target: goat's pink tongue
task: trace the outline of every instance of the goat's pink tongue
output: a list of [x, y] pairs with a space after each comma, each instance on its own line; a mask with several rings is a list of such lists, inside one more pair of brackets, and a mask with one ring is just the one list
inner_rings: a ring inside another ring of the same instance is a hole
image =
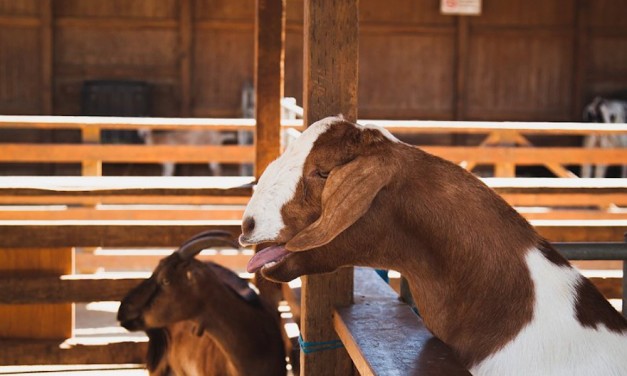
[[253, 273], [257, 271], [266, 264], [270, 262], [277, 261], [281, 259], [289, 253], [282, 245], [276, 245], [265, 248], [254, 255], [249, 261], [247, 265], [247, 270], [249, 273]]

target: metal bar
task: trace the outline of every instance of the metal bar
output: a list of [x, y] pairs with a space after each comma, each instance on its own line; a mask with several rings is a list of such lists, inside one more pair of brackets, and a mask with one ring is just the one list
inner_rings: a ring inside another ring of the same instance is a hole
[[583, 242], [579, 243], [569, 243], [555, 242], [557, 243], [552, 243], [558, 252], [568, 259], [573, 260], [627, 260], [627, 243], [619, 242], [610, 242], [588, 243]]

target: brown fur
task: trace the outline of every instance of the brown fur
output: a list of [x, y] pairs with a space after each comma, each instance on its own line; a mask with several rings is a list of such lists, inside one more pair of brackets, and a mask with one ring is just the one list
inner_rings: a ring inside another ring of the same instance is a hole
[[535, 247], [540, 248], [549, 260], [559, 265], [566, 261], [557, 254], [516, 211], [472, 174], [453, 164], [408, 145], [389, 141], [378, 130], [362, 130], [343, 120], [335, 124], [318, 138], [304, 165], [303, 175], [293, 199], [282, 208], [283, 221], [286, 225], [276, 240], [294, 252], [277, 264], [262, 270], [264, 276], [277, 281], [288, 281], [301, 275], [329, 272], [347, 264], [396, 269], [406, 277], [425, 323], [433, 333], [453, 348], [467, 367], [475, 364], [501, 348], [509, 341], [532, 319], [534, 299], [533, 286], [524, 256], [527, 251]]
[[277, 311], [261, 300], [247, 284], [231, 271], [213, 263], [203, 263], [194, 259], [184, 259], [176, 252], [161, 261], [150, 278], [131, 291], [123, 300], [117, 318], [128, 330], [146, 330], [165, 327], [166, 338], [160, 337], [159, 342], [167, 342], [167, 350], [152, 347], [149, 365], [152, 375], [164, 374], [168, 368], [178, 374], [186, 374], [198, 369], [202, 375], [286, 375], [285, 356]]

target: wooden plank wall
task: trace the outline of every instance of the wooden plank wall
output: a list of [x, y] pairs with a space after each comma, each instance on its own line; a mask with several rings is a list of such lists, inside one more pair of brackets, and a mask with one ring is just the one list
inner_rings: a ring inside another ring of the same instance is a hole
[[[483, 15], [476, 17], [446, 16], [439, 14], [439, 0], [393, 0], [386, 2], [362, 0], [360, 4], [360, 70], [359, 109], [361, 118], [492, 120], [579, 120], [583, 104], [596, 94], [627, 88], [627, 19], [623, 16], [627, 0], [483, 0]], [[0, 0], [0, 114], [78, 114], [80, 110], [80, 90], [82, 81], [92, 79], [125, 79], [144, 80], [154, 85], [154, 116], [240, 117], [241, 90], [245, 83], [254, 81], [254, 8], [249, 0], [164, 0], [160, 1]], [[302, 100], [303, 22], [303, 0], [288, 0], [287, 7], [285, 94]], [[48, 133], [40, 132], [36, 137], [50, 137]]]

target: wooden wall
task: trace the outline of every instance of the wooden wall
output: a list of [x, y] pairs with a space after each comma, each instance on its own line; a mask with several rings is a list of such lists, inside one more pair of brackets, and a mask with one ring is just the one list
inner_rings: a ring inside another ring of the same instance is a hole
[[[361, 118], [501, 120], [579, 120], [583, 104], [594, 95], [627, 88], [627, 0], [483, 0], [483, 15], [476, 17], [443, 16], [439, 12], [439, 0], [361, 0], [359, 111]], [[80, 85], [89, 79], [127, 79], [148, 81], [154, 88], [154, 116], [240, 117], [241, 88], [253, 79], [254, 0], [0, 0], [0, 114], [80, 114]], [[295, 96], [302, 104], [302, 0], [288, 0], [286, 50], [286, 95]]]

